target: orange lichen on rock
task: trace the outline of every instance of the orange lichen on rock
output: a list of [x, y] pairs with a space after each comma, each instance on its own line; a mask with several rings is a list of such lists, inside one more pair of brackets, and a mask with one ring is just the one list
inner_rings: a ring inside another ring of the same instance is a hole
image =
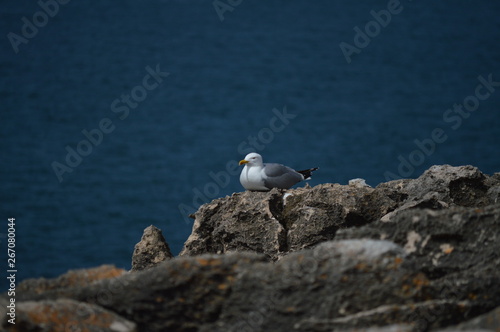
[[414, 283], [412, 284], [418, 287], [416, 288], [421, 288], [425, 286], [429, 285], [429, 281], [425, 275], [420, 273], [418, 275], [414, 277], [412, 281]]
[[29, 279], [23, 282], [18, 286], [18, 290], [23, 291], [28, 291], [40, 294], [49, 290], [85, 286], [97, 281], [107, 279], [114, 278], [120, 276], [126, 272], [124, 269], [121, 269], [111, 265], [103, 265], [98, 267], [86, 269], [71, 270], [57, 278], [51, 279]]
[[61, 299], [53, 301], [27, 302], [20, 303], [18, 307], [16, 325], [11, 326], [10, 331], [19, 331], [27, 329], [41, 331], [63, 332], [76, 329], [83, 332], [87, 332], [107, 330], [120, 325], [122, 331], [136, 331], [135, 324], [112, 312], [95, 305], [89, 304], [67, 299]]
[[217, 284], [217, 288], [220, 290], [224, 290], [230, 287], [228, 286], [230, 285], [223, 283], [218, 285]]
[[220, 259], [210, 258], [198, 258], [196, 259], [199, 264], [203, 266], [218, 266], [222, 264]]

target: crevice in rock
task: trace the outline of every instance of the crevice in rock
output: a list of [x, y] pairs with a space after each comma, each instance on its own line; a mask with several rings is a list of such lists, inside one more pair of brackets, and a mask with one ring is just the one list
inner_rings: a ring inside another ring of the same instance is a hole
[[428, 266], [426, 267], [422, 267], [421, 270], [426, 275], [429, 280], [438, 280], [458, 271], [457, 269], [444, 268], [440, 268], [432, 266]]
[[483, 206], [489, 204], [489, 202], [478, 202], [478, 198], [484, 197], [488, 189], [485, 185], [482, 178], [473, 179], [469, 178], [461, 178], [456, 180], [451, 181], [449, 185], [450, 197], [455, 204], [462, 206], [468, 207], [472, 207]]
[[[321, 230], [318, 234], [323, 236], [326, 239], [318, 242], [319, 243], [330, 240], [333, 240], [335, 237], [336, 233], [339, 229], [339, 226], [335, 224], [333, 224]], [[313, 246], [317, 244], [318, 243], [315, 243], [310, 246]]]
[[269, 207], [270, 211], [274, 218], [276, 218], [281, 224], [283, 221], [283, 212], [284, 208], [283, 199], [283, 195], [282, 191], [277, 193], [271, 194], [269, 198]]
[[274, 218], [278, 221], [283, 228], [283, 231], [278, 234], [278, 250], [281, 252], [285, 252], [289, 251], [288, 236], [288, 227], [285, 219], [284, 218], [284, 206], [283, 199], [284, 193], [285, 192], [281, 191], [270, 195], [269, 202], [269, 209]]
[[436, 210], [440, 210], [446, 207], [444, 204], [435, 198], [429, 198], [431, 199], [423, 200], [415, 205], [411, 208], [429, 209]]
[[365, 225], [369, 223], [370, 223], [370, 221], [365, 219], [365, 217], [356, 212], [352, 211], [351, 211], [346, 214], [345, 219], [345, 227], [357, 227]]
[[460, 242], [464, 241], [464, 239], [462, 235], [454, 233], [439, 233], [435, 234], [431, 234], [431, 239], [437, 241], [448, 242], [452, 243], [456, 242]]

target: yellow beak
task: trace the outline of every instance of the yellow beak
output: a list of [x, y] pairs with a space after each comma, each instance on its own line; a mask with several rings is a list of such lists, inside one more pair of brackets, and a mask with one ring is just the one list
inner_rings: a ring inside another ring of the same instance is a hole
[[247, 164], [249, 161], [245, 160], [241, 160], [240, 162], [239, 160], [239, 165]]

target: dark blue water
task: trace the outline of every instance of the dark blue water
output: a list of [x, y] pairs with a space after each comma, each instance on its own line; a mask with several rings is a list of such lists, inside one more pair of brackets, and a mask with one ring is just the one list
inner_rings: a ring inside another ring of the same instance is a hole
[[[0, 17], [0, 30], [3, 36], [0, 57], [1, 142], [1, 185], [0, 238], [2, 242], [0, 268], [6, 270], [7, 217], [16, 217], [16, 265], [19, 280], [30, 277], [52, 277], [70, 269], [109, 263], [129, 269], [134, 245], [139, 241], [144, 228], [151, 224], [161, 228], [173, 251], [178, 254], [193, 225], [185, 215], [204, 201], [242, 191], [233, 165], [251, 149], [261, 153], [266, 161], [284, 163], [295, 168], [321, 167], [309, 184], [332, 182], [346, 184], [349, 179], [363, 177], [373, 186], [394, 177], [417, 177], [432, 164], [473, 165], [490, 174], [500, 170], [499, 142], [500, 138], [500, 79], [500, 3], [495, 1], [414, 1], [390, 2], [392, 17], [383, 16], [389, 1], [244, 1], [219, 16], [211, 1], [192, 0], [130, 1], [91, 3], [72, 1], [51, 10], [54, 17], [37, 13], [43, 9], [35, 1], [3, 1]], [[343, 42], [355, 47], [355, 26], [373, 36], [357, 37], [358, 46], [347, 61], [339, 45]], [[37, 34], [25, 27], [25, 42], [9, 40], [9, 32], [23, 38], [23, 16], [39, 25]], [[384, 26], [374, 21], [372, 10], [381, 15]], [[93, 133], [94, 146], [81, 131]], [[480, 76], [494, 83], [481, 86]], [[85, 156], [67, 156], [68, 150]]]

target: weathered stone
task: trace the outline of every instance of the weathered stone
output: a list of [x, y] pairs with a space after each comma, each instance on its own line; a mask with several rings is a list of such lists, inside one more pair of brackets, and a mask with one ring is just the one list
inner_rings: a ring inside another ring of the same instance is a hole
[[[104, 280], [100, 283], [77, 289], [69, 289], [65, 292], [49, 292], [34, 297], [33, 300], [51, 300], [63, 297], [73, 299], [80, 302], [90, 303], [110, 310], [127, 319], [136, 323], [139, 331], [194, 331], [205, 325], [214, 323], [220, 315], [222, 307], [240, 274], [253, 267], [255, 263], [264, 262], [264, 256], [255, 254], [243, 253], [235, 253], [223, 255], [206, 255], [173, 259], [165, 261], [149, 269], [127, 274], [115, 279]], [[20, 294], [20, 298], [31, 297], [31, 294]]]
[[[153, 227], [147, 228], [134, 256], [134, 273], [102, 272], [93, 277], [81, 270], [52, 280], [31, 280], [20, 284], [16, 290], [16, 302], [29, 308], [61, 308], [53, 303], [69, 298], [79, 305], [62, 315], [70, 318], [87, 306], [135, 323], [139, 331], [369, 331], [432, 331], [450, 326], [465, 329], [489, 328], [496, 325], [500, 297], [500, 173], [488, 177], [473, 166], [455, 167], [444, 165], [432, 167], [417, 179], [392, 181], [373, 188], [354, 183], [348, 186], [328, 184], [285, 191], [273, 190], [265, 193], [243, 192], [203, 205], [195, 215], [193, 230], [179, 258], [169, 259], [159, 231]], [[0, 298], [0, 314], [4, 316], [8, 298], [4, 293]], [[50, 312], [43, 322], [50, 322], [58, 314]], [[44, 323], [30, 327], [44, 329]]]
[[[245, 271], [237, 281], [225, 303], [222, 313], [216, 325], [216, 331], [281, 331], [302, 330], [298, 324], [305, 319], [316, 319], [320, 320], [347, 316], [357, 312], [392, 303], [409, 302], [418, 302], [427, 283], [426, 277], [418, 272], [413, 272], [412, 263], [405, 260], [403, 248], [387, 241], [357, 240], [331, 241], [323, 243], [312, 249], [303, 250], [284, 257], [275, 263], [270, 263]], [[384, 320], [372, 320], [370, 324], [387, 325]], [[214, 330], [212, 326], [205, 326], [202, 331]]]
[[135, 323], [127, 320], [110, 311], [95, 305], [76, 301], [68, 299], [58, 299], [56, 300], [40, 301], [36, 302], [32, 301], [18, 303], [16, 307], [16, 313], [15, 324], [11, 324], [2, 317], [3, 321], [3, 327], [10, 332], [56, 332], [77, 331], [100, 332], [104, 331], [115, 332], [137, 332]]
[[397, 180], [382, 184], [375, 188], [354, 185], [344, 186], [337, 184], [327, 184], [284, 191], [275, 190], [268, 192], [247, 192], [235, 194], [231, 197], [215, 200], [202, 206], [196, 214], [192, 233], [180, 255], [193, 255], [205, 253], [223, 253], [233, 250], [247, 250], [266, 254], [270, 259], [274, 260], [287, 253], [309, 247], [334, 238], [337, 230], [343, 228], [358, 227], [379, 220], [388, 221], [400, 212], [407, 210], [428, 208], [436, 210], [457, 206], [469, 206], [480, 207], [495, 203], [500, 196], [500, 180], [498, 176], [488, 177], [472, 166], [453, 167], [448, 165], [432, 167], [416, 180]]
[[443, 209], [454, 206], [475, 207], [481, 207], [493, 204], [497, 201], [500, 194], [500, 180], [496, 177], [489, 177], [480, 172], [476, 167], [468, 166], [453, 167], [449, 165], [433, 166], [422, 174], [419, 178], [412, 180], [398, 180], [381, 184], [375, 189], [388, 190], [393, 190], [399, 197], [403, 198], [402, 203], [398, 208], [382, 218], [382, 220], [387, 221], [401, 211], [418, 208]]
[[[421, 300], [428, 282], [426, 277], [415, 269], [411, 261], [406, 261], [404, 249], [388, 241], [359, 240], [325, 242], [314, 248], [291, 254], [274, 263], [266, 261], [263, 255], [244, 253], [230, 253], [223, 255], [208, 255], [178, 258], [161, 263], [150, 269], [107, 280], [78, 289], [69, 289], [66, 293], [50, 291], [36, 296], [32, 300], [45, 301], [63, 297], [100, 306], [136, 323], [139, 330], [158, 331], [172, 330], [181, 331], [232, 331], [251, 328], [260, 331], [287, 331], [293, 329], [295, 324], [306, 317], [325, 319], [348, 316], [358, 312], [393, 303], [415, 303]], [[388, 321], [376, 316], [370, 323], [387, 325]], [[28, 293], [20, 297], [34, 297]]]
[[310, 189], [298, 189], [290, 191], [286, 197], [283, 210], [280, 214], [280, 218], [287, 229], [287, 250], [294, 251], [308, 247], [334, 238], [337, 230], [341, 228], [360, 226], [377, 220], [397, 206], [391, 198], [372, 188], [363, 186], [342, 186], [338, 184], [323, 184]]
[[[390, 326], [397, 326], [396, 331], [425, 331], [443, 324], [463, 319], [469, 308], [469, 302], [460, 302], [441, 300], [431, 300], [418, 303], [392, 305], [383, 305], [373, 309], [358, 312], [354, 314], [338, 318], [322, 320], [307, 318], [299, 322], [294, 326], [296, 330], [307, 332], [348, 331], [354, 327], [358, 327], [355, 331], [363, 331], [362, 327], [371, 326], [380, 326], [385, 328], [379, 331], [387, 331], [386, 328], [390, 331]], [[402, 326], [400, 324], [380, 325], [380, 322], [389, 323], [393, 322], [406, 324]]]
[[276, 188], [269, 192], [247, 192], [234, 194], [230, 197], [218, 199], [202, 206], [195, 214], [195, 220], [192, 233], [186, 242], [180, 256], [195, 255], [206, 253], [224, 253], [239, 250], [247, 250], [264, 254], [273, 259], [277, 258], [278, 254], [286, 249], [286, 232], [283, 226], [279, 221], [279, 214], [282, 208], [282, 199], [283, 193]]
[[483, 331], [485, 332], [494, 331], [498, 331], [500, 328], [500, 307], [497, 308], [485, 314], [479, 316], [473, 319], [469, 320], [457, 325], [450, 327], [446, 329], [438, 330], [441, 331], [472, 331], [479, 332]]
[[193, 255], [205, 253], [223, 253], [233, 250], [249, 250], [265, 254], [274, 261], [283, 254], [312, 246], [318, 243], [333, 239], [337, 228], [359, 226], [378, 219], [397, 206], [392, 199], [369, 187], [343, 186], [336, 184], [326, 184], [310, 188], [301, 188], [285, 192], [276, 190], [268, 192], [247, 192], [235, 194], [228, 198], [215, 200], [202, 206], [195, 215], [193, 230], [180, 255]]
[[336, 239], [366, 238], [391, 240], [404, 247], [406, 252], [417, 260], [418, 265], [431, 279], [437, 279], [449, 273], [476, 268], [483, 262], [493, 262], [500, 257], [500, 205], [493, 205], [482, 208], [469, 208], [455, 207], [444, 210], [418, 209], [403, 211], [387, 222], [378, 221], [360, 228], [343, 229], [337, 233]]
[[450, 301], [456, 303], [467, 301], [468, 305], [468, 312], [465, 318], [490, 310], [500, 304], [500, 228], [500, 204], [479, 208], [471, 208], [455, 207], [444, 210], [416, 209], [403, 211], [392, 218], [390, 222], [378, 221], [360, 228], [347, 229], [337, 232], [337, 239], [369, 238], [390, 240], [404, 247], [409, 258], [414, 260], [421, 271], [425, 273], [430, 279], [427, 291], [432, 298]]
[[371, 187], [371, 186], [367, 184], [365, 179], [359, 178], [355, 178], [357, 179], [353, 179], [349, 180], [348, 184], [349, 186], [360, 187]]
[[17, 291], [25, 293], [28, 292], [39, 294], [51, 290], [66, 288], [79, 287], [85, 286], [100, 280], [118, 277], [126, 272], [126, 271], [111, 265], [103, 265], [95, 268], [71, 270], [56, 278], [52, 279], [41, 278], [33, 279], [28, 279], [22, 282], [16, 287]]
[[169, 247], [162, 234], [161, 230], [152, 225], [145, 229], [140, 242], [136, 244], [132, 258], [132, 271], [138, 271], [146, 269], [173, 257]]

